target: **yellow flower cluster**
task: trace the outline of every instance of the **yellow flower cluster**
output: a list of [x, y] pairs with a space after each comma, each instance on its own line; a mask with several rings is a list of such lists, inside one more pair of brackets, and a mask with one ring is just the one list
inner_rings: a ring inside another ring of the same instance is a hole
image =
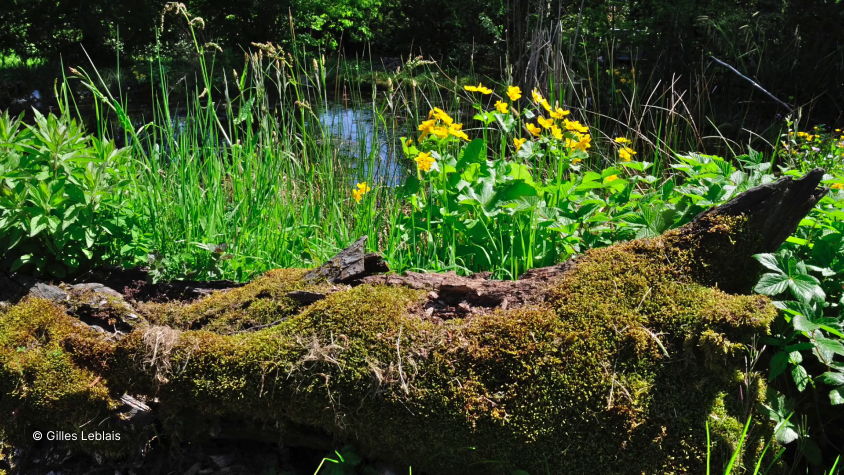
[[796, 133], [797, 137], [805, 140], [810, 142], [814, 140], [817, 136], [803, 131], [800, 131]]
[[573, 150], [578, 150], [585, 151], [591, 147], [591, 135], [587, 133], [582, 134], [575, 132], [575, 139], [571, 139], [567, 138], [565, 142], [565, 146]]
[[420, 152], [414, 159], [417, 164], [418, 170], [425, 172], [429, 172], [436, 160], [428, 153], [424, 152]]
[[545, 99], [537, 89], [533, 89], [531, 93], [533, 101], [544, 108], [553, 119], [562, 119], [566, 116], [570, 114], [570, 111], [562, 109], [559, 105], [553, 108], [551, 106], [547, 99]]
[[476, 86], [472, 86], [470, 85], [464, 86], [464, 89], [469, 92], [478, 92], [482, 94], [487, 95], [491, 94], [493, 92], [492, 89], [485, 87], [480, 83]]
[[421, 141], [425, 139], [428, 135], [433, 135], [441, 139], [451, 136], [457, 137], [468, 141], [468, 135], [462, 131], [462, 124], [455, 123], [453, 119], [446, 112], [436, 107], [429, 112], [428, 119], [424, 121], [419, 125], [418, 130], [422, 132], [419, 139]]
[[554, 126], [554, 120], [550, 118], [546, 118], [542, 116], [537, 117], [537, 121], [544, 129], [548, 129]]
[[548, 111], [551, 107], [547, 100], [546, 100], [536, 88], [531, 91], [532, 98], [534, 102], [540, 105]]
[[588, 133], [588, 127], [582, 124], [578, 121], [570, 121], [566, 119], [564, 122], [564, 126], [567, 130], [582, 134]]
[[629, 147], [625, 146], [619, 149], [618, 152], [619, 157], [623, 162], [631, 161], [633, 157], [637, 152], [633, 149]]
[[527, 140], [526, 138], [514, 138], [513, 140], [516, 151], [519, 151]]
[[356, 184], [356, 188], [353, 188], [352, 195], [356, 202], [360, 203], [364, 195], [370, 191], [371, 191], [371, 187], [365, 182], [361, 182]]
[[565, 144], [569, 149], [585, 151], [591, 147], [591, 136], [588, 127], [582, 124], [578, 121], [571, 121], [564, 119], [563, 125], [567, 131], [572, 132], [575, 138], [573, 139], [567, 137]]
[[[549, 113], [550, 117], [540, 116], [537, 119], [538, 126], [530, 122], [524, 125], [531, 135], [539, 137], [543, 129], [548, 130], [555, 139], [562, 140], [565, 138], [565, 146], [573, 150], [580, 150], [585, 151], [591, 147], [591, 136], [588, 132], [588, 127], [582, 124], [578, 121], [571, 121], [565, 118], [571, 112], [558, 107], [552, 109], [548, 102], [541, 94], [538, 90], [534, 89], [531, 94], [534, 101], [545, 109]], [[574, 136], [573, 138], [569, 137], [565, 137], [563, 128]], [[563, 120], [562, 129], [554, 120]]]
[[509, 111], [509, 105], [505, 102], [499, 100], [495, 103], [495, 107], [498, 112], [504, 114], [508, 113]]

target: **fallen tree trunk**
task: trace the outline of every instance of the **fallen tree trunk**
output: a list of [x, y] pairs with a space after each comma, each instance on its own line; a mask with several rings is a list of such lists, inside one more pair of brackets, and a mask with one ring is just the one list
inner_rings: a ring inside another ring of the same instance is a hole
[[[706, 457], [704, 426], [709, 420], [716, 457], [729, 457], [741, 433], [742, 423], [764, 390], [764, 381], [745, 369], [746, 346], [769, 325], [777, 312], [764, 296], [745, 295], [758, 272], [752, 254], [775, 250], [827, 190], [817, 188], [823, 172], [816, 169], [797, 182], [787, 178], [743, 193], [729, 203], [700, 214], [691, 224], [656, 237], [593, 250], [569, 262], [529, 272], [517, 281], [492, 281], [481, 275], [462, 277], [451, 274], [388, 274], [377, 256], [364, 254], [361, 240], [324, 267], [312, 271], [274, 270], [245, 286], [216, 292], [189, 303], [133, 302], [131, 329], [123, 334], [93, 330], [89, 322], [67, 314], [75, 305], [30, 296], [0, 315], [0, 412], [10, 415], [0, 420], [3, 437], [18, 447], [28, 447], [33, 429], [53, 428], [74, 432], [90, 423], [122, 435], [119, 443], [68, 441], [69, 447], [118, 459], [136, 455], [152, 440], [190, 440], [230, 431], [232, 419], [242, 431], [288, 444], [305, 443], [303, 432], [321, 434], [333, 443], [352, 442], [363, 454], [432, 473], [508, 473], [515, 469], [555, 473], [699, 471]], [[91, 313], [129, 325], [125, 303], [105, 299]], [[748, 458], [758, 453], [760, 430], [743, 445]]]

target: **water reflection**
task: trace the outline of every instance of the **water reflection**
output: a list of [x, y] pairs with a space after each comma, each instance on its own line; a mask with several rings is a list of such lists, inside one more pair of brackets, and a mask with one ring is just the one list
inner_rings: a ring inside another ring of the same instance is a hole
[[358, 175], [361, 180], [368, 179], [378, 183], [394, 186], [399, 185], [406, 172], [405, 168], [400, 162], [401, 149], [397, 137], [392, 136], [376, 124], [376, 117], [371, 108], [365, 106], [345, 106], [338, 103], [329, 105], [318, 113], [318, 119], [334, 139], [340, 155], [348, 158], [349, 166], [359, 171]]

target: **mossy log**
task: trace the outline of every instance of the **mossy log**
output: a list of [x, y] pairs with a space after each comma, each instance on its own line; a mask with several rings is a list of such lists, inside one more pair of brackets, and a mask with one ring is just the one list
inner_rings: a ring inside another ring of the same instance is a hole
[[[700, 214], [692, 223], [659, 236], [592, 250], [564, 264], [531, 271], [517, 281], [491, 281], [482, 276], [461, 277], [451, 274], [380, 274], [384, 263], [362, 253], [362, 243], [327, 270], [273, 270], [242, 287], [218, 291], [192, 302], [131, 302], [140, 321], [126, 334], [102, 333], [71, 314], [73, 307], [30, 296], [0, 313], [0, 432], [16, 447], [29, 448], [33, 429], [78, 432], [84, 426], [121, 433], [121, 442], [66, 442], [67, 447], [115, 458], [136, 456], [151, 445], [216, 436], [271, 439], [290, 446], [324, 439], [333, 445], [351, 441], [362, 454], [426, 473], [509, 473], [518, 468], [535, 473], [627, 473], [700, 472], [706, 457], [706, 422], [711, 430], [715, 463], [732, 453], [745, 421], [764, 391], [764, 380], [748, 369], [748, 346], [765, 331], [777, 312], [766, 297], [746, 294], [758, 270], [751, 255], [775, 249], [826, 191], [818, 186], [823, 171], [815, 170], [800, 180], [786, 179], [745, 192], [729, 203]], [[756, 455], [768, 426], [760, 419], [744, 448], [747, 459]], [[103, 306], [121, 320], [124, 305]]]

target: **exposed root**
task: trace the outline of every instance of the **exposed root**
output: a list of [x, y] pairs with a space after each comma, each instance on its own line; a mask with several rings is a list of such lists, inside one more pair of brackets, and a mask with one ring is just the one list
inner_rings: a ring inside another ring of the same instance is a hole
[[147, 351], [143, 361], [144, 368], [153, 368], [154, 380], [159, 384], [166, 384], [169, 380], [169, 375], [172, 374], [172, 367], [170, 357], [174, 347], [178, 344], [181, 333], [180, 331], [166, 326], [151, 326], [144, 333], [142, 339]]

